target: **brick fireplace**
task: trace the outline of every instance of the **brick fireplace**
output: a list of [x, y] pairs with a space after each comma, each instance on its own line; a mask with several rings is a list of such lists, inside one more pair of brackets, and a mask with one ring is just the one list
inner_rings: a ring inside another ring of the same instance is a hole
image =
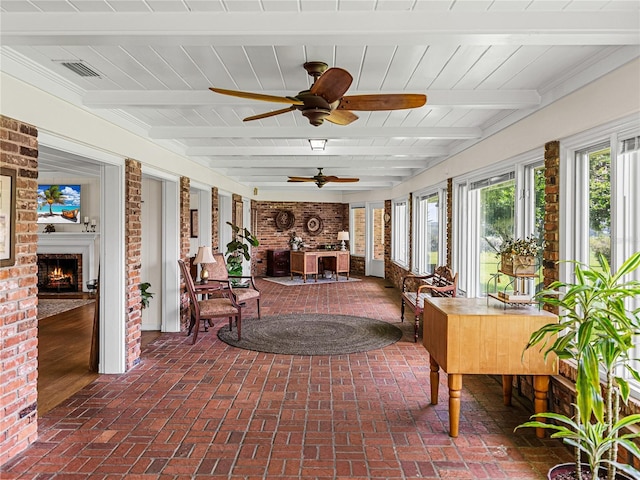
[[54, 293], [75, 292], [82, 291], [83, 265], [82, 254], [39, 254], [37, 262], [38, 266], [38, 288], [39, 292], [50, 292]]

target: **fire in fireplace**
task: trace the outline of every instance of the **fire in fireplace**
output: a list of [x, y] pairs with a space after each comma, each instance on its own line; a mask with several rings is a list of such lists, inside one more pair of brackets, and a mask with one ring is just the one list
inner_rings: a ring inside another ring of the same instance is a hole
[[76, 292], [80, 291], [82, 270], [82, 255], [78, 254], [42, 254], [38, 256], [38, 289], [42, 292]]

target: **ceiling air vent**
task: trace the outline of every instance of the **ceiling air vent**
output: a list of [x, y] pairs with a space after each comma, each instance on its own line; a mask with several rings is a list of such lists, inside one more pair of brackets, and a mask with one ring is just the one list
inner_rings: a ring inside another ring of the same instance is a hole
[[100, 78], [102, 76], [82, 61], [58, 61], [61, 65], [69, 69], [78, 75], [82, 77], [96, 77]]

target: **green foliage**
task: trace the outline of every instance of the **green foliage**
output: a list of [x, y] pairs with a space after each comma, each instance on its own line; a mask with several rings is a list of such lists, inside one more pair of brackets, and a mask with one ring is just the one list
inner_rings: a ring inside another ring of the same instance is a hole
[[513, 237], [514, 231], [515, 189], [515, 183], [512, 179], [511, 181], [483, 188], [480, 193], [480, 206], [481, 210], [480, 214], [483, 222], [483, 236], [488, 237], [499, 237], [503, 239]]
[[39, 204], [41, 209], [46, 205], [50, 206], [49, 207], [49, 214], [53, 217], [52, 204], [60, 204], [64, 205], [65, 201], [65, 197], [60, 189], [59, 185], [51, 185], [48, 189], [44, 190], [38, 197]]
[[227, 249], [226, 254], [227, 254], [226, 263], [229, 274], [233, 276], [242, 276], [242, 265], [243, 259], [250, 260], [249, 246], [257, 247], [259, 243], [258, 239], [246, 228], [242, 229], [230, 222], [225, 222], [232, 227], [232, 240], [226, 245]]
[[153, 292], [149, 292], [148, 290], [151, 286], [152, 285], [148, 282], [144, 282], [139, 285], [139, 287], [141, 291], [141, 300], [142, 308], [144, 309], [148, 307], [149, 305], [150, 299], [152, 299], [155, 294]]
[[611, 193], [610, 170], [611, 166], [610, 155], [610, 148], [601, 151], [592, 153], [589, 158], [590, 167], [589, 184], [589, 194], [590, 198], [589, 213], [589, 217], [590, 228], [597, 233], [610, 232], [611, 210]]
[[[521, 426], [548, 428], [558, 431], [555, 435], [576, 448], [576, 465], [580, 465], [580, 454], [585, 453], [593, 471], [597, 471], [601, 462], [609, 465], [608, 478], [612, 480], [615, 476], [615, 467], [628, 472], [631, 467], [619, 465], [616, 461], [618, 445], [622, 445], [640, 459], [640, 450], [630, 445], [632, 436], [619, 434], [621, 428], [640, 423], [640, 416], [634, 414], [619, 420], [619, 401], [627, 402], [630, 391], [627, 381], [616, 373], [623, 370], [639, 381], [640, 375], [633, 367], [630, 355], [634, 347], [634, 336], [640, 333], [640, 309], [631, 310], [627, 307], [629, 300], [640, 296], [640, 282], [624, 278], [640, 267], [640, 252], [636, 252], [623, 263], [616, 273], [612, 272], [607, 261], [602, 255], [598, 256], [599, 268], [593, 268], [574, 262], [575, 283], [555, 282], [537, 296], [541, 301], [560, 310], [560, 322], [546, 325], [531, 335], [527, 349], [539, 345], [546, 356], [553, 352], [561, 359], [574, 360], [577, 369], [576, 386], [576, 420], [557, 414], [533, 415], [552, 419], [565, 425], [544, 425], [537, 422], [529, 422]], [[603, 389], [600, 380], [600, 368], [605, 372], [605, 384]]]

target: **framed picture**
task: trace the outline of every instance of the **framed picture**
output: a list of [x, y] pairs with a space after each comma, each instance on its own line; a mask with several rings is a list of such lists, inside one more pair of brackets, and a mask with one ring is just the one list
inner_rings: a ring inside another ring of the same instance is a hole
[[242, 229], [244, 228], [243, 221], [243, 202], [239, 201], [235, 203], [235, 225]]
[[16, 241], [15, 236], [16, 208], [16, 171], [8, 168], [2, 167], [0, 171], [0, 267], [11, 266], [15, 264], [15, 245]]
[[199, 219], [198, 210], [196, 209], [191, 209], [190, 212], [190, 237], [193, 238], [198, 238], [199, 224]]

